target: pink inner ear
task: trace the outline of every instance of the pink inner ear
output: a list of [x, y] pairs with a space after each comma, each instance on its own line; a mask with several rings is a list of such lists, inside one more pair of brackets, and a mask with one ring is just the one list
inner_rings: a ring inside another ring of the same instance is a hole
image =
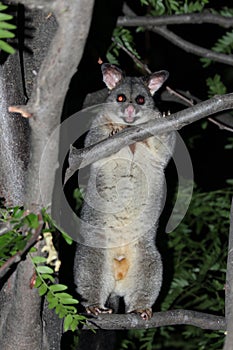
[[108, 88], [111, 90], [115, 87], [122, 78], [122, 74], [116, 70], [112, 69], [108, 69], [103, 75], [103, 80]]
[[164, 76], [158, 76], [156, 77], [152, 77], [149, 81], [148, 87], [152, 95], [161, 87], [165, 79], [164, 80]]

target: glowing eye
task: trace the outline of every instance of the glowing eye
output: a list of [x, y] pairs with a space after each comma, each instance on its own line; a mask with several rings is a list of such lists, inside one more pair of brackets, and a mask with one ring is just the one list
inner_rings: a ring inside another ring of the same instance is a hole
[[140, 95], [138, 95], [135, 100], [137, 104], [142, 105], [145, 103], [145, 99], [144, 96]]
[[117, 102], [125, 102], [126, 100], [126, 96], [123, 94], [121, 94], [117, 96]]

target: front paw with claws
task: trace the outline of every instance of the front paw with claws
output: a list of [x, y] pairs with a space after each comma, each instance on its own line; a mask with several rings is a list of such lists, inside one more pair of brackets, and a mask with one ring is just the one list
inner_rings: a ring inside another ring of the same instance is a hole
[[90, 307], [86, 307], [86, 310], [88, 314], [92, 314], [98, 316], [100, 314], [110, 314], [114, 311], [112, 309], [103, 307], [95, 306], [88, 306]]
[[118, 133], [120, 130], [119, 128], [115, 128], [114, 130], [113, 128], [109, 136], [111, 137], [112, 136]]
[[152, 316], [152, 309], [150, 308], [146, 308], [148, 309], [137, 309], [133, 311], [132, 312], [132, 313], [136, 313], [136, 314], [140, 315], [141, 318], [145, 321], [150, 320]]

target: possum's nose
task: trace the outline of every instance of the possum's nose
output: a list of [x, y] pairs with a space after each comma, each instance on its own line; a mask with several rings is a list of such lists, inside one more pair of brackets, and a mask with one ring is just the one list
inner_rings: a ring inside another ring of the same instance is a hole
[[135, 112], [135, 107], [134, 109], [133, 105], [129, 105], [126, 109], [125, 111], [128, 116], [131, 117]]

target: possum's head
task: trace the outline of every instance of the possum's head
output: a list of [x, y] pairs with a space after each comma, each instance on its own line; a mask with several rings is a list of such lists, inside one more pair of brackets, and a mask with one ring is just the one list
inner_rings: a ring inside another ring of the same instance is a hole
[[154, 112], [155, 108], [153, 96], [156, 91], [161, 87], [168, 77], [169, 73], [167, 71], [163, 70], [153, 73], [146, 77], [125, 77], [122, 71], [116, 66], [106, 63], [101, 66], [103, 76], [103, 80], [109, 90], [109, 94], [106, 100], [108, 104], [106, 108], [112, 120], [118, 123], [133, 125], [140, 124], [149, 120], [152, 116], [156, 116]]

